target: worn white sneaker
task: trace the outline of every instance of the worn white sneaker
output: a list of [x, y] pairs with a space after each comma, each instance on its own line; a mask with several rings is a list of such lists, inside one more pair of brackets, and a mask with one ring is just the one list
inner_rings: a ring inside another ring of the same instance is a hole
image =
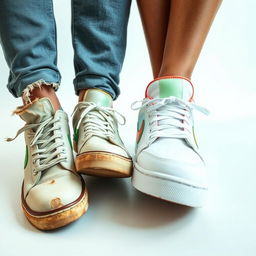
[[[118, 112], [112, 108], [112, 99], [110, 95], [101, 90], [95, 89], [87, 89], [83, 97], [83, 101], [79, 102], [76, 106], [73, 113], [74, 141], [74, 148], [77, 153], [75, 161], [77, 172], [88, 175], [108, 177], [127, 177], [131, 176], [132, 168], [132, 160], [119, 135], [118, 130], [118, 124], [125, 124], [125, 118]], [[118, 118], [121, 118], [122, 122], [118, 121]]]
[[132, 180], [133, 186], [137, 189], [147, 194], [169, 201], [189, 206], [198, 207], [202, 205], [207, 189], [207, 183], [205, 165], [203, 160], [198, 151], [198, 148], [194, 133], [194, 123], [192, 110], [195, 109], [207, 114], [207, 110], [192, 103], [193, 97], [193, 86], [189, 80], [181, 77], [169, 77], [155, 80], [149, 84], [146, 90], [146, 95], [140, 107], [134, 107], [138, 102], [133, 103], [133, 109], [140, 109], [138, 120], [138, 127], [136, 153], [134, 161], [134, 172]]
[[19, 130], [15, 138], [7, 138], [8, 142], [14, 139], [23, 131], [25, 135], [26, 151], [24, 166], [24, 181], [22, 187], [22, 205], [25, 215], [32, 224], [39, 229], [44, 230], [49, 230], [64, 226], [74, 221], [84, 214], [88, 206], [88, 202], [87, 193], [83, 179], [74, 171], [74, 163], [72, 147], [69, 130], [67, 114], [61, 110], [54, 112], [53, 106], [48, 98], [44, 98], [34, 101], [26, 106], [18, 107], [15, 111], [26, 123], [24, 127]]

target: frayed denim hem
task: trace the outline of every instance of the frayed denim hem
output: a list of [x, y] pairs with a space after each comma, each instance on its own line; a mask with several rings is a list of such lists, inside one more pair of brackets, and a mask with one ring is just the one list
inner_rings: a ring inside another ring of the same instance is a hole
[[41, 79], [40, 79], [26, 86], [26, 87], [22, 92], [22, 97], [24, 100], [26, 104], [27, 104], [31, 103], [31, 98], [30, 100], [31, 92], [36, 88], [41, 88], [42, 85], [51, 86], [56, 91], [57, 91], [60, 85], [59, 83], [51, 82], [46, 82], [45, 80]]

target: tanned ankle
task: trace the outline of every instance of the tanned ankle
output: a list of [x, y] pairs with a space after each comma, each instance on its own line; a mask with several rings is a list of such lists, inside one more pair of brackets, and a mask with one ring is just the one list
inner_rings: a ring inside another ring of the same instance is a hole
[[160, 71], [158, 75], [158, 77], [171, 76], [179, 76], [184, 77], [190, 79], [191, 79], [192, 73], [191, 69], [185, 69], [185, 67], [174, 67], [170, 68], [165, 66], [163, 66]]
[[155, 78], [164, 77], [172, 76], [175, 77], [184, 77], [190, 80], [191, 80], [191, 75], [186, 73], [181, 72], [177, 72], [173, 73], [174, 72], [168, 72], [164, 73], [164, 71], [162, 74], [162, 72]]
[[83, 98], [85, 93], [87, 89], [83, 89], [79, 91], [79, 96], [78, 100], [79, 102], [83, 101]]
[[[37, 98], [42, 98], [46, 97], [49, 98], [52, 104], [55, 111], [59, 110], [61, 107], [60, 103], [54, 89], [50, 86], [46, 85], [42, 85], [39, 87], [35, 87], [31, 92], [29, 97], [31, 101], [35, 100]], [[27, 103], [23, 97], [22, 96], [23, 104], [26, 105]]]

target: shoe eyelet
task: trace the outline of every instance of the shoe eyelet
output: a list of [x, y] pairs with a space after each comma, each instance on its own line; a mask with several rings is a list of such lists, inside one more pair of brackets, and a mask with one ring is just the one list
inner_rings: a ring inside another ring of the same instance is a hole
[[38, 173], [34, 168], [32, 172], [35, 177]]

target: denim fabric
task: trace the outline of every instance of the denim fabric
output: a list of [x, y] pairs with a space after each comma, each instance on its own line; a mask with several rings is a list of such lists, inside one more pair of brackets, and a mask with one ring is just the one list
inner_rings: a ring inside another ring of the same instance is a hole
[[[72, 20], [71, 24], [72, 40], [74, 51], [74, 63], [75, 73], [74, 84], [76, 95], [80, 89], [91, 88], [99, 88], [104, 90], [111, 94], [114, 99], [119, 95], [119, 74], [121, 70], [125, 53], [126, 43], [127, 25], [129, 16], [131, 0], [71, 0]], [[16, 97], [20, 97], [26, 86], [42, 79], [48, 83], [61, 83], [61, 75], [57, 66], [57, 51], [56, 26], [52, 0], [1, 0], [0, 7], [0, 40], [7, 63], [10, 69], [9, 77], [7, 86], [10, 92]]]

